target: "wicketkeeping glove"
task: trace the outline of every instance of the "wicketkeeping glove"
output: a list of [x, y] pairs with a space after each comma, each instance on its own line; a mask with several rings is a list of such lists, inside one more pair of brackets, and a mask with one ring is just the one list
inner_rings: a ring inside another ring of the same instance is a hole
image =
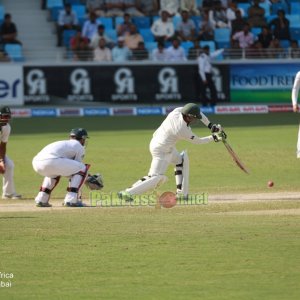
[[104, 187], [103, 180], [102, 176], [98, 173], [94, 175], [91, 175], [89, 174], [86, 179], [85, 183], [88, 188], [92, 190], [99, 190], [103, 188]]

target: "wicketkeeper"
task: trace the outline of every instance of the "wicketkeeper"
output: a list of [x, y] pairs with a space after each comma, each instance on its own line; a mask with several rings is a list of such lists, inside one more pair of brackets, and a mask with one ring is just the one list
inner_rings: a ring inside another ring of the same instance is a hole
[[[179, 153], [175, 147], [178, 140], [185, 140], [195, 144], [205, 144], [213, 141], [218, 142], [226, 137], [220, 124], [212, 124], [204, 114], [200, 110], [199, 106], [193, 103], [188, 103], [183, 107], [179, 107], [173, 110], [154, 133], [149, 147], [152, 157], [152, 163], [148, 175], [140, 179], [129, 188], [118, 193], [118, 197], [127, 201], [132, 201], [134, 195], [142, 194], [148, 191], [156, 188], [168, 179], [164, 174], [171, 163], [175, 166], [175, 177], [177, 189], [177, 197], [182, 197], [187, 199], [188, 195], [189, 177], [189, 163], [187, 151]], [[200, 138], [193, 133], [190, 126], [197, 120], [201, 120], [203, 124], [211, 130], [212, 134], [208, 136]]]
[[[69, 185], [64, 199], [64, 203], [66, 206], [79, 207], [83, 206], [81, 199], [81, 189], [88, 177], [88, 170], [90, 166], [89, 164], [84, 164], [82, 160], [83, 160], [85, 153], [85, 148], [84, 146], [89, 133], [83, 128], [76, 128], [71, 130], [69, 140], [58, 141], [50, 144], [43, 148], [33, 159], [32, 164], [35, 171], [44, 177], [42, 185], [38, 194], [35, 199], [36, 205], [40, 207], [50, 207], [49, 201], [51, 193], [58, 183], [62, 175], [63, 177], [69, 177]], [[89, 176], [94, 182], [95, 177]]]

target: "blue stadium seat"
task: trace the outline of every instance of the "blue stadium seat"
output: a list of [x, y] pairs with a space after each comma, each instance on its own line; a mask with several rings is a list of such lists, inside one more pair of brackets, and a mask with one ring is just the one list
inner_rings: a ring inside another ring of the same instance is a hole
[[146, 17], [134, 17], [132, 18], [132, 22], [135, 24], [138, 29], [145, 28], [150, 28], [150, 17], [144, 16]]
[[205, 46], [209, 46], [211, 52], [214, 52], [216, 49], [216, 45], [214, 41], [200, 41], [199, 46], [200, 44], [201, 49], [202, 48]]
[[231, 29], [227, 28], [216, 28], [214, 31], [214, 40], [217, 42], [230, 42]]
[[46, 7], [47, 9], [51, 9], [53, 7], [63, 7], [64, 5], [63, 0], [47, 0]]
[[16, 62], [20, 62], [24, 61], [23, 51], [22, 50], [22, 46], [19, 44], [5, 44], [4, 49], [6, 53], [7, 53], [11, 60], [12, 60]]
[[70, 46], [70, 41], [72, 37], [76, 35], [76, 30], [64, 30], [63, 33], [63, 45], [67, 47], [68, 49]]
[[173, 20], [174, 29], [176, 30], [177, 29], [177, 25], [182, 21], [182, 19], [180, 15], [175, 15], [174, 17], [173, 15], [172, 22]]
[[190, 16], [191, 20], [193, 20], [195, 24], [196, 28], [196, 32], [198, 32], [200, 27], [200, 23], [202, 19], [201, 20], [201, 16], [191, 16], [191, 18]]
[[3, 23], [5, 11], [3, 6], [1, 4], [0, 7], [0, 24], [2, 24]]
[[81, 4], [82, 4], [82, 1], [80, 0], [65, 0], [66, 5], [67, 3], [72, 5]]
[[292, 2], [290, 5], [290, 13], [293, 15], [300, 14], [300, 2]]
[[270, 15], [270, 4], [266, 2], [262, 2], [264, 3], [260, 3], [259, 6], [265, 9], [265, 17], [271, 16]]
[[280, 40], [280, 44], [282, 48], [289, 48], [290, 46], [290, 41], [288, 40]]
[[300, 40], [300, 27], [290, 27], [290, 35], [292, 40]]
[[288, 5], [284, 2], [279, 2], [277, 3], [273, 3], [271, 6], [271, 15], [277, 15], [277, 11], [280, 10], [284, 10], [287, 15], [289, 13], [289, 9]]
[[152, 16], [152, 25], [157, 19], [161, 18], [158, 16]]
[[183, 41], [185, 42], [181, 42], [181, 47], [185, 50], [185, 54], [188, 55], [188, 52], [191, 47], [193, 47], [194, 43], [193, 45], [193, 42], [189, 41]]
[[148, 42], [152, 42], [154, 41], [154, 37], [150, 29], [143, 28], [139, 30], [139, 31], [143, 38], [145, 43]]
[[291, 15], [286, 15], [286, 17], [290, 22], [290, 27], [295, 27], [300, 28], [300, 16], [299, 14], [295, 15], [293, 15], [289, 14]]
[[247, 17], [248, 17], [248, 10], [251, 5], [250, 3], [239, 3], [238, 2], [237, 7], [243, 10], [244, 12], [244, 16]]
[[252, 26], [251, 31], [255, 36], [257, 36], [262, 32], [262, 28], [260, 27], [253, 27]]
[[63, 7], [53, 6], [55, 7], [51, 7], [50, 12], [52, 22], [53, 21], [57, 22], [60, 10], [61, 10], [65, 9]]
[[157, 49], [157, 42], [145, 42], [145, 47], [148, 51], [150, 54], [156, 47]]
[[83, 5], [72, 5], [72, 10], [76, 12], [79, 24], [81, 24], [82, 25], [85, 20], [86, 16], [86, 7]]
[[104, 25], [106, 30], [111, 29], [113, 29], [113, 19], [110, 17], [101, 17], [97, 18], [97, 21], [102, 22], [100, 23]]
[[124, 22], [124, 17], [118, 16], [116, 17], [115, 18], [115, 27], [113, 28], [118, 29], [116, 28]]
[[117, 33], [115, 29], [107, 29], [106, 31], [105, 29], [105, 34], [111, 39], [115, 42], [117, 42]]

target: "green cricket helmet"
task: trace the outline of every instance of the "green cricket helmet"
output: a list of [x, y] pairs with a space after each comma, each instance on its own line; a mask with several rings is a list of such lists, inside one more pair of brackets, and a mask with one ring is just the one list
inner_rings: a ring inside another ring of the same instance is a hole
[[72, 129], [70, 133], [70, 137], [75, 138], [73, 139], [79, 140], [84, 139], [84, 140], [88, 138], [88, 134], [86, 130], [83, 128], [75, 128], [73, 129]]
[[200, 109], [198, 105], [194, 103], [189, 103], [183, 106], [182, 111], [181, 111], [183, 115], [184, 115], [198, 119], [200, 119], [202, 118]]
[[9, 124], [9, 122], [11, 118], [11, 111], [9, 107], [8, 106], [4, 106], [0, 108], [0, 126], [5, 126], [8, 122]]

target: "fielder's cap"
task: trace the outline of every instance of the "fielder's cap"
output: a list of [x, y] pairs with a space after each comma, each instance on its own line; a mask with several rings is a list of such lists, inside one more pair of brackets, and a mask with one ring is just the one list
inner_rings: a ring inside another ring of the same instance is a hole
[[75, 138], [77, 140], [84, 139], [88, 138], [88, 134], [86, 130], [83, 128], [75, 128], [71, 130], [70, 135], [70, 136]]
[[202, 118], [200, 109], [198, 105], [194, 103], [187, 103], [182, 109], [182, 114], [199, 119], [201, 119]]

